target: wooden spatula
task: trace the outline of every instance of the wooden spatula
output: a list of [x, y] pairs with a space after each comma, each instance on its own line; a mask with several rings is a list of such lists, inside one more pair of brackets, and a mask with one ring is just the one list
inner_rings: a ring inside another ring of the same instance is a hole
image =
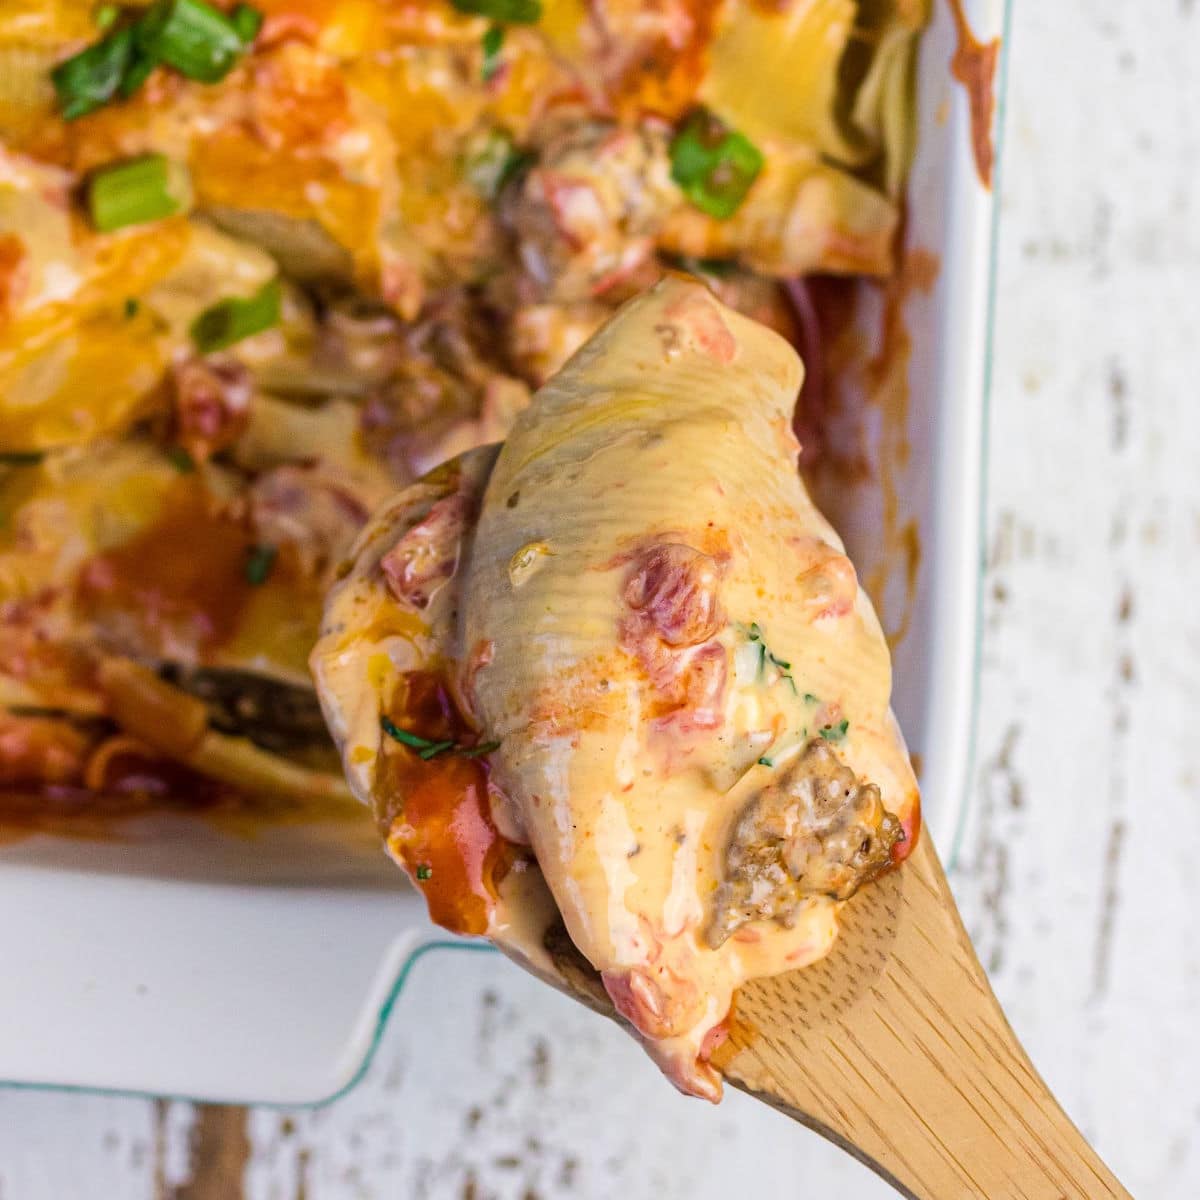
[[[736, 996], [731, 1037], [712, 1057], [728, 1081], [840, 1145], [914, 1200], [1078, 1200], [1129, 1196], [1070, 1121], [1034, 1069], [1006, 1021], [965, 932], [931, 839], [924, 835], [905, 865], [860, 892], [843, 908], [840, 937], [827, 958], [805, 969], [748, 984]], [[547, 940], [565, 989], [598, 1010], [614, 1013], [601, 984], [561, 932]]]

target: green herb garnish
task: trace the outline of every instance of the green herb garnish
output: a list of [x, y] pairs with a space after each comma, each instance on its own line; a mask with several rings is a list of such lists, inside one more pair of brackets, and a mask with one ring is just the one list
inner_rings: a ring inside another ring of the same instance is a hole
[[[134, 26], [137, 45], [149, 59], [172, 67], [189, 79], [209, 84], [219, 82], [228, 74], [244, 52], [246, 41], [240, 30], [250, 28], [252, 18], [240, 17], [237, 22], [202, 0], [158, 0]], [[251, 35], [258, 32], [256, 25]]]
[[766, 756], [762, 756], [757, 761], [759, 765], [767, 767], [774, 767], [774, 760]]
[[397, 726], [387, 715], [381, 715], [380, 724], [383, 731], [396, 741], [417, 752], [421, 759], [427, 761], [443, 753], [452, 752], [465, 758], [474, 758], [491, 752], [499, 747], [500, 741], [486, 742], [473, 747], [466, 747], [451, 739], [437, 740], [423, 737]]
[[420, 881], [425, 881], [431, 878], [433, 873], [432, 868], [429, 864], [419, 864], [416, 869], [416, 878]]
[[512, 23], [529, 24], [537, 22], [542, 14], [542, 6], [540, 0], [451, 0], [451, 4], [457, 11], [465, 14], [485, 16], [497, 21]]
[[46, 456], [46, 452], [35, 450], [29, 451], [10, 451], [0, 452], [0, 465], [17, 466], [31, 466], [40, 464]]
[[505, 31], [501, 25], [492, 25], [482, 36], [481, 43], [483, 54], [483, 61], [481, 71], [481, 77], [484, 82], [490, 82], [502, 65], [499, 55], [505, 38]]
[[705, 108], [694, 111], [677, 133], [671, 145], [671, 176], [692, 204], [709, 215], [722, 220], [730, 218], [741, 205], [763, 166], [764, 160], [760, 151], [742, 134], [729, 128]]
[[426, 748], [435, 744], [432, 740], [421, 737], [399, 727], [385, 715], [381, 715], [380, 722], [382, 730], [395, 740], [411, 748], [419, 749]]
[[832, 742], [840, 742], [845, 736], [849, 727], [849, 723], [847, 719], [843, 719], [835, 726], [824, 726], [819, 731], [821, 737], [827, 741]]
[[189, 331], [194, 344], [202, 354], [210, 353], [227, 347], [277, 324], [280, 320], [282, 292], [279, 279], [271, 279], [256, 295], [246, 298], [228, 298], [205, 310], [192, 323]]
[[456, 744], [453, 740], [442, 740], [444, 741], [435, 742], [424, 748], [419, 751], [419, 757], [423, 760], [427, 761], [442, 753], [454, 748]]
[[86, 186], [86, 201], [92, 224], [99, 232], [110, 232], [127, 226], [145, 223], [165, 218], [183, 210], [189, 200], [185, 173], [162, 155], [152, 154], [100, 168], [91, 175]]
[[803, 696], [805, 703], [814, 704], [820, 703], [818, 697], [811, 693], [807, 692]]
[[122, 81], [131, 61], [135, 39], [131, 28], [117, 30], [55, 67], [51, 73], [51, 80], [55, 89], [61, 116], [68, 121], [76, 119], [101, 107], [117, 96]]
[[248, 4], [240, 3], [231, 12], [229, 18], [245, 47], [250, 45], [257, 36], [262, 26], [264, 18], [262, 13]]
[[133, 319], [138, 313], [140, 308], [140, 304], [139, 300], [133, 297], [128, 297], [124, 300], [123, 309], [123, 314], [126, 319]]
[[168, 65], [190, 79], [212, 84], [224, 78], [256, 37], [264, 19], [260, 11], [247, 4], [238, 4], [228, 16], [203, 0], [159, 0], [135, 20], [118, 27], [122, 12], [116, 4], [103, 4], [94, 17], [99, 28], [109, 30], [104, 38], [57, 66], [51, 74], [63, 119], [74, 120], [118, 98], [133, 96], [157, 65]]
[[264, 584], [272, 571], [278, 552], [275, 546], [267, 544], [262, 544], [250, 548], [244, 570], [244, 575], [247, 582], [253, 586], [260, 586]]

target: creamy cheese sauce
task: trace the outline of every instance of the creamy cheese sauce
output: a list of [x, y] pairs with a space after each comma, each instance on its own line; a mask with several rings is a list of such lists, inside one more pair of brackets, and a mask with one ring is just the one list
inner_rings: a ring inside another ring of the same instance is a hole
[[[626, 307], [541, 390], [502, 448], [464, 459], [460, 475], [398, 500], [366, 534], [350, 575], [327, 609], [326, 637], [314, 656], [314, 669], [351, 776], [379, 807], [407, 803], [399, 782], [385, 782], [377, 763], [414, 751], [380, 747], [379, 720], [396, 688], [393, 677], [362, 697], [361, 664], [389, 640], [370, 635], [391, 611], [414, 617], [378, 573], [389, 548], [453, 490], [468, 490], [479, 520], [461, 535], [455, 572], [421, 614], [417, 632], [385, 652], [391, 671], [408, 671], [435, 658], [456, 663], [462, 701], [481, 737], [498, 743], [488, 757], [491, 781], [519, 814], [541, 874], [572, 939], [665, 1071], [682, 1089], [716, 1099], [720, 1076], [703, 1058], [740, 982], [804, 965], [828, 952], [836, 935], [837, 903], [815, 894], [790, 910], [788, 922], [750, 921], [715, 948], [705, 937], [736, 819], [813, 739], [824, 739], [856, 778], [875, 784], [908, 835], [891, 852], [897, 861], [910, 849], [917, 830], [919, 793], [889, 706], [890, 662], [882, 632], [836, 534], [812, 505], [799, 479], [790, 419], [803, 368], [783, 339], [720, 305], [701, 285], [671, 278]], [[493, 887], [487, 930], [523, 960], [539, 963], [537, 924], [511, 914], [535, 872], [527, 865], [515, 890]], [[464, 646], [488, 651], [467, 669]]]

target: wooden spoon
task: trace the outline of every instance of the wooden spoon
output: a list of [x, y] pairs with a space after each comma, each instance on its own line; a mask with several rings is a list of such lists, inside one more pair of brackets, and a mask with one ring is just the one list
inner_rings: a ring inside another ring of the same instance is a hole
[[[931, 840], [924, 835], [904, 866], [864, 889], [843, 907], [839, 939], [827, 958], [804, 969], [747, 984], [736, 995], [730, 1039], [712, 1055], [727, 1081], [787, 1114], [853, 1154], [912, 1200], [1074, 1200], [1130, 1196], [1070, 1121], [1034, 1069], [1005, 1019], [967, 936]], [[616, 1015], [598, 979], [561, 931], [546, 940], [566, 990], [600, 1011]]]

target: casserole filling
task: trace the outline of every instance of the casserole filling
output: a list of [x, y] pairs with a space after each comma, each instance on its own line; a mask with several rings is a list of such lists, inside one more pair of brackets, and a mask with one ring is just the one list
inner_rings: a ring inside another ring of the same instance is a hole
[[[503, 5], [432, 0], [161, 0], [151, 5], [7, 0], [0, 14], [0, 823], [85, 827], [89, 813], [131, 813], [159, 804], [216, 812], [269, 798], [275, 814], [329, 813], [347, 799], [332, 744], [317, 735], [307, 666], [325, 590], [370, 511], [447, 460], [504, 438], [539, 386], [623, 303], [672, 268], [701, 275], [726, 303], [807, 346], [815, 366], [820, 323], [805, 276], [891, 274], [912, 125], [911, 63], [928, 0], [764, 3], [759, 0], [545, 0]], [[714, 724], [737, 689], [734, 620], [775, 632], [759, 604], [736, 612], [726, 595], [732, 552], [681, 526], [679, 542], [615, 548], [633, 556], [610, 570], [628, 594], [613, 648], [654, 680], [644, 699], [659, 727]], [[426, 616], [454, 560], [431, 549], [472, 516], [453, 504], [429, 516], [387, 568], [404, 600]], [[696, 569], [698, 594], [715, 588], [712, 610], [671, 616], [668, 573]], [[558, 550], [533, 533], [505, 567], [532, 589]], [[428, 718], [427, 733], [458, 738], [457, 718]]]

